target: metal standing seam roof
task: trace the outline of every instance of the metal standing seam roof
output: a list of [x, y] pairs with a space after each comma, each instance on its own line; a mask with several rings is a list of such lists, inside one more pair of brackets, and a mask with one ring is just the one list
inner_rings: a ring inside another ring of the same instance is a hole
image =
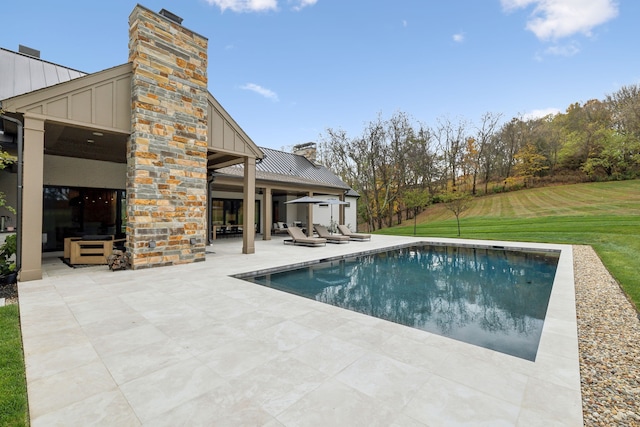
[[[256, 178], [266, 180], [303, 184], [328, 186], [348, 190], [352, 189], [325, 166], [315, 164], [302, 156], [294, 154], [263, 147], [260, 147], [265, 154], [265, 158], [261, 162], [256, 164]], [[219, 175], [243, 176], [243, 165], [234, 165], [216, 171]]]
[[2, 100], [68, 81], [80, 77], [85, 76], [87, 73], [65, 67], [27, 55], [2, 48], [0, 48], [0, 87], [0, 100]]

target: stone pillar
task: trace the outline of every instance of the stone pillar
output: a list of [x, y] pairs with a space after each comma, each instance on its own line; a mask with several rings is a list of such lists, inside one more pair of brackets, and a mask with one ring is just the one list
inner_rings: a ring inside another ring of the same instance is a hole
[[178, 23], [138, 5], [129, 16], [129, 59], [133, 65], [132, 88], [132, 133], [127, 149], [127, 248], [132, 255], [133, 269], [187, 263], [205, 260], [207, 220], [207, 39], [185, 28]]
[[21, 251], [22, 255], [21, 264], [20, 281], [38, 280], [42, 278], [42, 237], [43, 199], [44, 142], [44, 119], [30, 116], [27, 112], [24, 117], [23, 177], [23, 190], [22, 195], [23, 199], [22, 210]]
[[256, 198], [255, 193], [256, 189], [255, 184], [256, 166], [256, 162], [255, 158], [245, 157], [244, 162], [244, 180], [243, 203], [243, 243], [242, 254], [251, 254], [255, 253], [255, 202]]

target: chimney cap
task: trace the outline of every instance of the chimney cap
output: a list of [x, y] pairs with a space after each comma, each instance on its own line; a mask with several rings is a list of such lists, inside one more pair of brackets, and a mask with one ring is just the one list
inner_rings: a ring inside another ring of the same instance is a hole
[[18, 49], [19, 53], [22, 53], [36, 58], [40, 58], [40, 51], [26, 46], [22, 45], [19, 44]]
[[163, 9], [160, 10], [159, 14], [172, 21], [180, 25], [182, 24], [183, 18], [182, 18], [167, 10], [163, 8]]

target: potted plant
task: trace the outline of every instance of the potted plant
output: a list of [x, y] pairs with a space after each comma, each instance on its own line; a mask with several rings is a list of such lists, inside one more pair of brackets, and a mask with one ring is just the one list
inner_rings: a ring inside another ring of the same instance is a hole
[[15, 255], [17, 251], [17, 234], [11, 234], [6, 237], [5, 243], [0, 246], [0, 283], [5, 284], [14, 284], [17, 280], [17, 276]]

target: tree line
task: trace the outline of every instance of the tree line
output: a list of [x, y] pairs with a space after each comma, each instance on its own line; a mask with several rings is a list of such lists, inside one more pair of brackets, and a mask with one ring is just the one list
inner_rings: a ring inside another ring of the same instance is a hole
[[404, 112], [397, 112], [387, 119], [379, 116], [365, 125], [361, 135], [352, 138], [344, 130], [328, 128], [319, 139], [319, 159], [361, 195], [358, 207], [359, 222], [374, 230], [393, 225], [411, 217], [430, 203], [458, 199], [464, 195], [478, 195], [558, 182], [574, 182], [633, 179], [640, 177], [640, 85], [628, 85], [600, 100], [595, 99], [570, 105], [565, 112], [538, 118], [515, 117], [507, 121], [498, 113], [486, 112], [475, 122], [462, 118], [439, 117], [432, 127], [415, 120]]

